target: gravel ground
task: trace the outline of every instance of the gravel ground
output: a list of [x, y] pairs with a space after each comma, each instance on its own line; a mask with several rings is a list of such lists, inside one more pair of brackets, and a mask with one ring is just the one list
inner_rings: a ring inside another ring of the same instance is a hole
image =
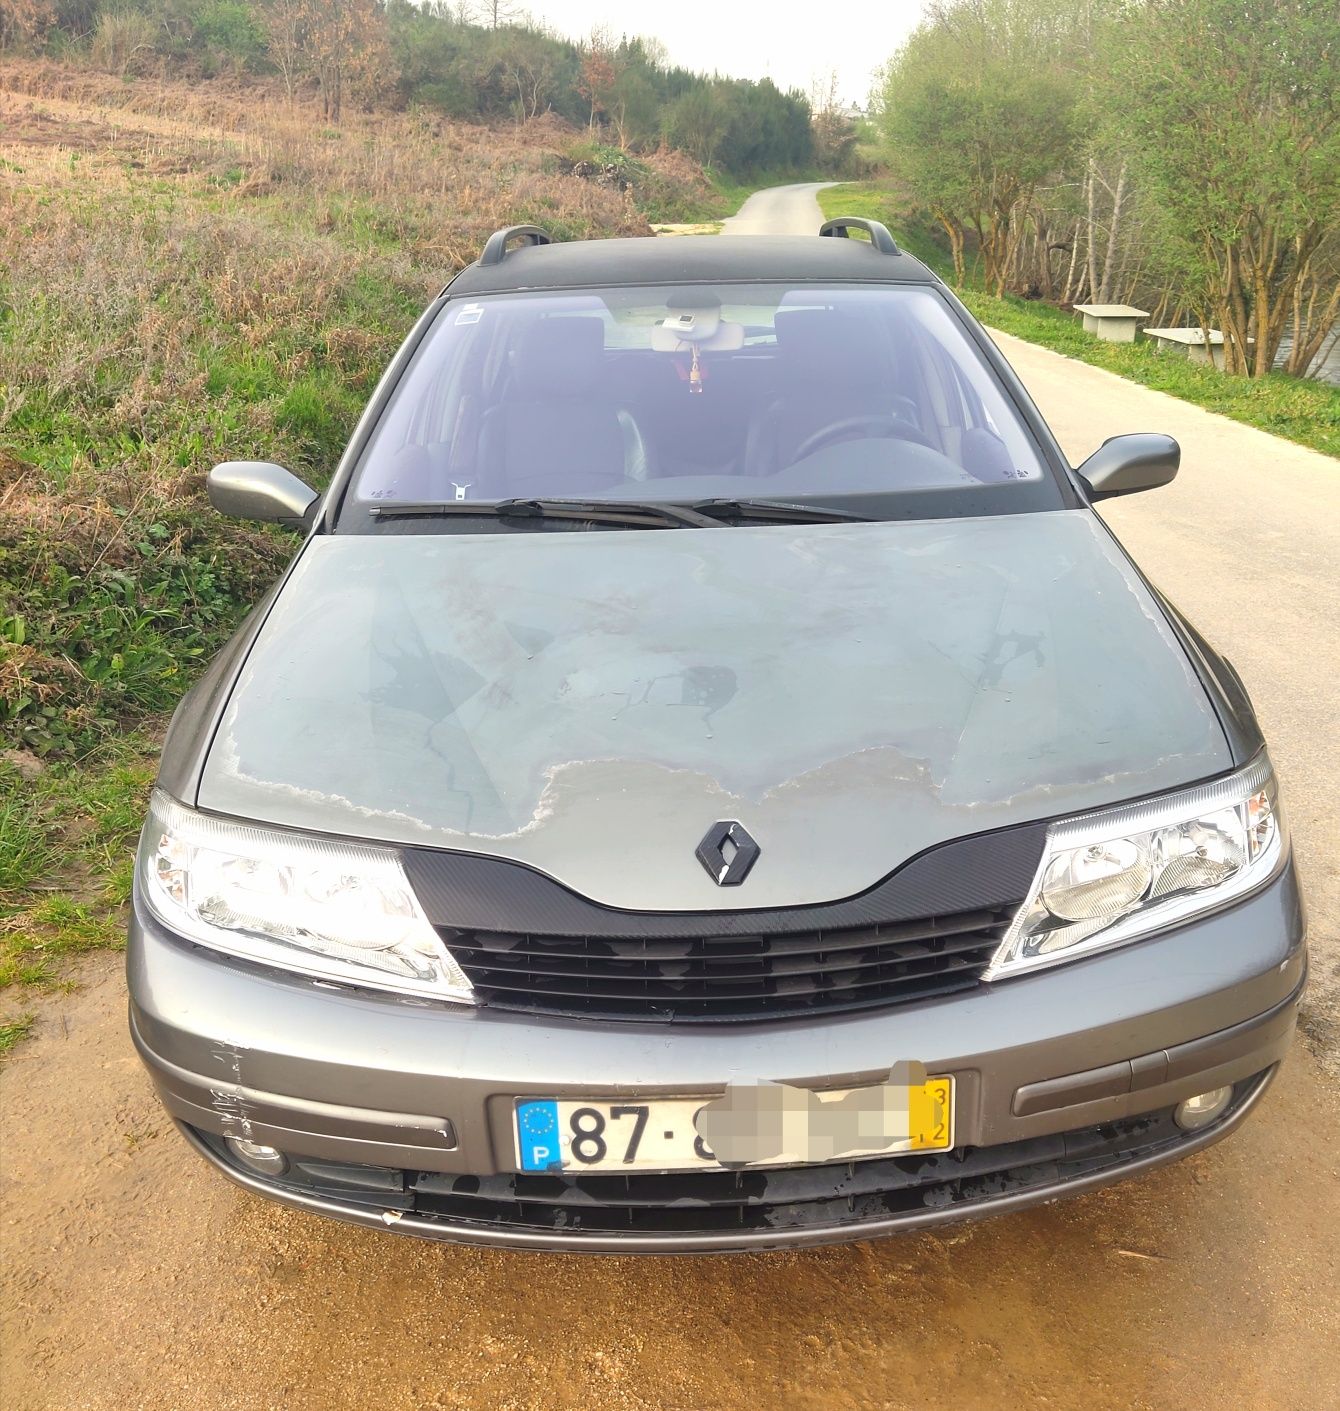
[[547, 1411], [891, 1408], [1142, 1408], [1316, 1408], [1340, 1381], [1340, 1330], [1334, 1297], [1340, 1278], [1340, 1104], [1301, 1046], [1253, 1119], [1231, 1140], [1139, 1182], [953, 1231], [797, 1254], [664, 1259], [502, 1253], [432, 1245], [283, 1210], [233, 1188], [190, 1152], [161, 1113], [125, 1033], [122, 980], [111, 956], [90, 963], [78, 994], [54, 1000], [0, 1079], [5, 1135], [0, 1316], [5, 1332], [2, 1398], [6, 1411], [351, 1411], [438, 1408]]

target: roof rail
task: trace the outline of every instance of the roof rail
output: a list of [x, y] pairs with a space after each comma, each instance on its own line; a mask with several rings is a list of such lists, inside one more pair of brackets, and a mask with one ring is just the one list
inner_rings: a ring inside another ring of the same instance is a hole
[[869, 234], [871, 243], [877, 250], [884, 254], [897, 256], [903, 253], [886, 226], [877, 221], [860, 217], [838, 217], [826, 221], [820, 226], [819, 235], [849, 238], [849, 231], [853, 229], [863, 230]]
[[505, 257], [509, 243], [519, 241], [529, 245], [544, 245], [554, 243], [553, 237], [546, 231], [539, 227], [531, 225], [518, 225], [498, 230], [489, 237], [477, 261], [480, 266], [490, 266], [500, 263]]

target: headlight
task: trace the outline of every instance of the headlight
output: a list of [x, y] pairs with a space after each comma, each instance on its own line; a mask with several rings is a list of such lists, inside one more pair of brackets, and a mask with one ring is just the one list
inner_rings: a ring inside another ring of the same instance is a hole
[[363, 986], [461, 1001], [473, 1001], [472, 986], [425, 916], [393, 850], [299, 835], [210, 817], [183, 807], [155, 790], [141, 839], [137, 866], [141, 895], [152, 913], [175, 932], [210, 948], [295, 971]]
[[988, 980], [1052, 965], [1134, 940], [1222, 905], [1257, 888], [1275, 874], [1288, 843], [1269, 760], [1262, 753], [1251, 765], [1225, 779], [1152, 800], [1087, 815], [1052, 825], [1032, 887], [983, 978]]

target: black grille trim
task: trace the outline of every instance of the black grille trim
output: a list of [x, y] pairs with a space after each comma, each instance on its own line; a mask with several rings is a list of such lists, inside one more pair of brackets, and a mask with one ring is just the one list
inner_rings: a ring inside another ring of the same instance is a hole
[[1005, 907], [924, 919], [917, 923], [782, 936], [715, 936], [668, 939], [548, 936], [441, 927], [439, 933], [470, 979], [481, 1003], [529, 1012], [582, 1015], [653, 1022], [708, 1022], [779, 1018], [888, 1006], [960, 992], [977, 986], [1020, 902]]
[[784, 908], [683, 912], [625, 911], [595, 903], [521, 862], [467, 853], [407, 847], [402, 854], [407, 876], [434, 926], [551, 936], [663, 939], [797, 934], [914, 922], [927, 917], [1003, 907], [1026, 893], [1041, 857], [1048, 824], [1042, 821], [952, 840], [914, 857], [866, 892], [840, 901]]
[[[1167, 1110], [1081, 1129], [989, 1147], [964, 1146], [942, 1153], [875, 1159], [832, 1165], [729, 1172], [646, 1173], [602, 1176], [519, 1174], [480, 1177], [414, 1172], [405, 1187], [416, 1214], [456, 1225], [495, 1226], [541, 1232], [565, 1231], [580, 1235], [620, 1234], [654, 1236], [767, 1230], [798, 1232], [820, 1226], [858, 1225], [900, 1215], [966, 1206], [1103, 1171], [1183, 1145], [1187, 1139]], [[1239, 1106], [1255, 1080], [1237, 1084], [1234, 1101], [1221, 1123]]]

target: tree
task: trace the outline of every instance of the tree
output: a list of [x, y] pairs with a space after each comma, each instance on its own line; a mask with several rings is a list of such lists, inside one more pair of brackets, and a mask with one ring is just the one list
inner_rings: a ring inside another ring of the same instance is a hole
[[687, 152], [703, 166], [710, 166], [729, 125], [729, 115], [718, 93], [712, 89], [701, 87], [690, 89], [673, 102], [665, 112], [663, 132], [666, 142]]
[[895, 172], [943, 228], [949, 240], [958, 281], [966, 277], [965, 244], [969, 230], [975, 237], [987, 286], [999, 295], [1004, 288], [1039, 187], [1073, 163], [1082, 141], [1078, 75], [1061, 61], [1068, 54], [1068, 30], [1055, 7], [1036, 0], [947, 0], [930, 8], [928, 17], [886, 68], [879, 100], [880, 119]]
[[653, 145], [660, 137], [664, 72], [666, 65], [665, 47], [657, 41], [638, 37], [624, 37], [615, 51], [614, 62], [617, 71], [608, 108], [608, 116], [620, 147], [624, 149]]
[[267, 53], [283, 78], [288, 102], [292, 104], [298, 79], [304, 71], [305, 59], [305, 0], [269, 0], [262, 14], [262, 26], [266, 37]]
[[47, 0], [0, 0], [0, 51], [39, 41], [51, 21], [51, 7]]
[[589, 105], [589, 128], [594, 131], [599, 117], [607, 113], [614, 100], [618, 74], [615, 51], [607, 32], [599, 27], [592, 31], [583, 49], [578, 91]]
[[339, 122], [346, 92], [370, 97], [389, 80], [390, 56], [384, 13], [375, 0], [301, 0], [298, 13], [302, 30], [302, 49], [305, 67], [317, 77], [326, 121]]
[[561, 77], [555, 46], [543, 36], [524, 30], [510, 31], [503, 61], [503, 71], [510, 89], [515, 89], [517, 122], [533, 118], [550, 107], [557, 96]]
[[468, 0], [458, 6], [458, 17], [464, 22], [472, 22], [492, 30], [516, 25], [522, 20], [523, 14], [520, 6], [508, 0]]
[[1333, 0], [1146, 0], [1130, 12], [1113, 55], [1113, 96], [1121, 95], [1117, 122], [1137, 176], [1163, 211], [1165, 238], [1176, 248], [1186, 296], [1225, 333], [1225, 364], [1230, 371], [1260, 376], [1271, 369], [1286, 331], [1293, 337], [1290, 371], [1304, 372], [1333, 327], [1340, 306], [1340, 22]]
[[812, 83], [809, 99], [812, 119], [814, 154], [820, 170], [827, 175], [842, 175], [850, 162], [857, 143], [857, 126], [842, 107], [839, 97], [837, 72], [833, 71]]
[[204, 0], [195, 12], [191, 41], [194, 47], [204, 49], [210, 56], [224, 56], [239, 70], [255, 64], [267, 50], [266, 35], [255, 10], [243, 0]]

